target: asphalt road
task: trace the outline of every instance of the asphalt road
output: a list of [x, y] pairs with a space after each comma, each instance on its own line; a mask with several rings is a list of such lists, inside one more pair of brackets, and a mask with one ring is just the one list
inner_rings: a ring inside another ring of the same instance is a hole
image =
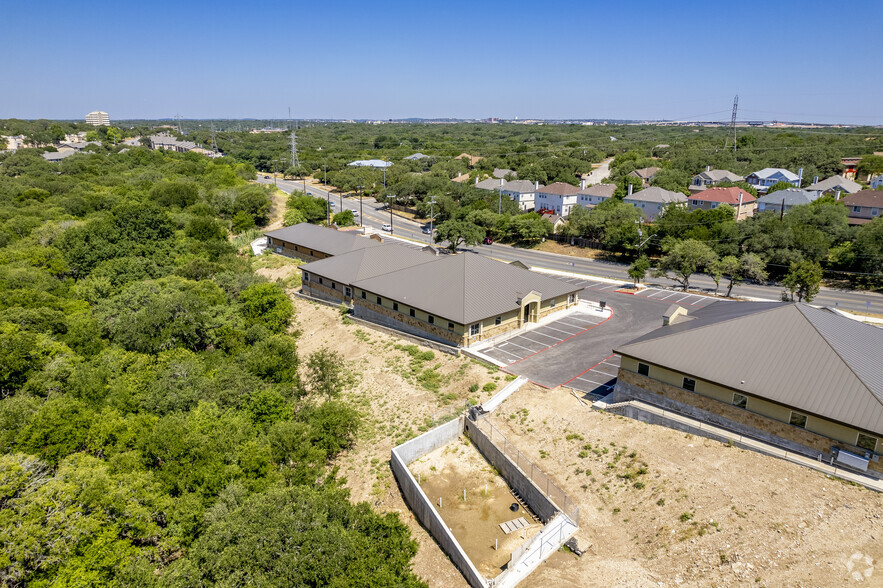
[[[626, 264], [592, 260], [496, 244], [473, 247], [474, 251], [487, 256], [505, 261], [519, 260], [530, 266], [629, 281]], [[345, 198], [338, 194], [333, 194], [329, 197], [337, 203], [332, 212], [345, 208], [360, 212], [361, 223], [378, 231], [384, 223], [391, 223], [393, 228], [392, 235], [422, 243], [430, 243], [430, 235], [422, 233], [423, 225], [393, 213], [392, 218], [387, 208], [370, 197], [363, 198], [361, 204], [358, 198]], [[868, 312], [883, 314], [883, 294], [868, 292], [822, 288], [812, 304], [836, 307], [848, 311]], [[783, 288], [777, 285], [743, 284], [735, 286], [732, 295], [773, 300], [780, 300]], [[702, 289], [711, 292], [714, 288], [714, 280], [703, 274], [697, 274], [691, 277], [691, 288]], [[293, 189], [304, 190], [304, 183], [300, 181], [277, 180], [278, 187], [289, 194]], [[319, 185], [305, 183], [307, 193], [322, 198], [329, 198], [328, 193]], [[676, 282], [662, 278], [651, 278], [646, 282], [668, 288], [677, 287]], [[260, 173], [258, 181], [262, 183], [273, 183], [273, 179], [266, 179]]]

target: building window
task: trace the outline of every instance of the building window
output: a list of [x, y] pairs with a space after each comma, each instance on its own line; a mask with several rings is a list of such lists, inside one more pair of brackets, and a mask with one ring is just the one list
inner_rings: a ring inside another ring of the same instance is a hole
[[687, 390], [691, 391], [695, 391], [695, 388], [696, 384], [695, 380], [690, 378], [684, 377], [683, 380], [682, 387]]
[[362, 290], [361, 293], [361, 297], [362, 299], [366, 299], [366, 291]]
[[315, 256], [314, 251], [312, 250], [310, 250], [310, 254], [311, 256]]
[[871, 211], [871, 216], [874, 217], [878, 216], [879, 214], [879, 208], [872, 208]]
[[399, 309], [398, 303], [396, 302], [394, 302], [393, 305], [393, 309], [394, 311], [398, 311]]
[[877, 438], [867, 435], [862, 434], [858, 434], [856, 446], [870, 451], [875, 451], [878, 440]]
[[434, 316], [432, 315], [428, 315], [428, 320], [429, 324], [434, 324]]
[[382, 300], [381, 297], [377, 296], [376, 298], [376, 302], [379, 306], [380, 305], [382, 304]]
[[409, 311], [409, 315], [412, 317], [416, 317], [416, 314], [415, 309], [411, 308]]
[[336, 284], [337, 283], [333, 282], [331, 284], [331, 289], [335, 289], [336, 291]]
[[348, 298], [352, 297], [352, 291], [350, 287], [345, 287], [345, 296]]
[[852, 208], [852, 212], [855, 213], [860, 213], [862, 209], [862, 207], [860, 206], [853, 206]]
[[448, 329], [452, 331], [454, 330], [454, 323], [452, 322], [448, 322]]
[[310, 281], [310, 277], [308, 272], [304, 271], [303, 274], [303, 280], [304, 282], [308, 282]]
[[649, 376], [649, 365], [641, 363], [638, 363], [638, 374], [645, 376]]
[[321, 276], [319, 279], [319, 284], [322, 285], [323, 285], [323, 279]]
[[807, 416], [803, 414], [792, 411], [790, 416], [789, 423], [794, 426], [801, 428], [806, 428]]
[[747, 408], [747, 400], [748, 400], [747, 396], [738, 393], [734, 393], [732, 402], [734, 406], [745, 409]]
[[550, 300], [550, 308], [554, 308], [556, 304], [556, 298], [555, 300], [554, 298]]
[[502, 321], [502, 316], [497, 316], [495, 319], [495, 325], [501, 325]]
[[480, 334], [481, 330], [481, 323], [475, 323], [471, 325], [470, 326], [470, 336], [476, 336]]

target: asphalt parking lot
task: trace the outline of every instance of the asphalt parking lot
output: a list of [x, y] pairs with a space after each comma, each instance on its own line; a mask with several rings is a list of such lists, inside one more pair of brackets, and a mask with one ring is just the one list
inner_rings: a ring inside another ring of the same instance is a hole
[[579, 298], [596, 302], [604, 300], [614, 313], [608, 320], [580, 312], [514, 337], [482, 351], [504, 364], [503, 370], [513, 374], [526, 376], [533, 382], [547, 388], [565, 387], [573, 389], [590, 401], [610, 393], [615, 385], [620, 359], [612, 350], [662, 325], [662, 314], [673, 302], [682, 305], [690, 311], [715, 303], [715, 299], [698, 295], [658, 288], [648, 288], [636, 294], [615, 291], [629, 284], [604, 282], [590, 279], [557, 277], [563, 281], [583, 287]]
[[603, 316], [581, 311], [571, 313], [565, 317], [510, 338], [499, 344], [484, 351], [485, 354], [509, 366], [535, 355], [587, 331], [607, 319]]

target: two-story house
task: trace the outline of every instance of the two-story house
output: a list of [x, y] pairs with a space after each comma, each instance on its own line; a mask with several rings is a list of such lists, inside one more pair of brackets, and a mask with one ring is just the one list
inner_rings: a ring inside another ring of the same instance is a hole
[[818, 178], [815, 178], [814, 183], [807, 187], [808, 190], [816, 190], [826, 194], [835, 194], [839, 192], [843, 194], [850, 194], [855, 193], [861, 190], [861, 185], [850, 179], [838, 174], [821, 181], [815, 181]]
[[577, 193], [578, 199], [578, 204], [583, 207], [592, 208], [612, 197], [618, 187], [614, 184], [597, 184], [583, 189]]
[[502, 194], [508, 197], [518, 204], [520, 210], [525, 211], [530, 211], [535, 209], [535, 197], [536, 193], [541, 187], [539, 182], [532, 182], [525, 180], [513, 180], [505, 184], [502, 188]]
[[562, 182], [556, 182], [547, 186], [537, 189], [534, 204], [536, 210], [548, 210], [565, 218], [573, 207], [577, 205], [577, 193], [580, 191], [578, 187]]
[[744, 181], [745, 178], [727, 170], [713, 170], [707, 165], [705, 171], [693, 176], [689, 190], [693, 192], [701, 191], [719, 184], [723, 182], [727, 182], [734, 183], [740, 181]]
[[745, 180], [749, 184], [755, 187], [760, 193], [764, 193], [773, 185], [779, 182], [788, 182], [798, 188], [800, 187], [800, 176], [788, 170], [779, 168], [765, 168], [761, 170], [748, 175]]
[[840, 199], [840, 202], [847, 206], [848, 214], [848, 223], [851, 225], [859, 225], [868, 223], [880, 216], [883, 209], [883, 190], [862, 190]]
[[623, 201], [636, 207], [642, 212], [646, 220], [651, 222], [660, 216], [665, 206], [673, 202], [687, 204], [687, 198], [684, 194], [667, 190], [654, 186], [637, 192], [625, 197]]
[[654, 178], [661, 168], [657, 167], [648, 167], [634, 170], [627, 175], [641, 179], [643, 187], [647, 187], [652, 179]]
[[786, 213], [796, 206], [809, 204], [822, 196], [822, 192], [817, 190], [801, 189], [793, 188], [791, 189], [779, 190], [770, 194], [764, 195], [757, 199], [757, 212], [773, 211], [779, 213]]
[[718, 208], [722, 204], [728, 204], [735, 210], [737, 222], [753, 215], [756, 207], [756, 198], [739, 187], [712, 187], [690, 196], [688, 202], [690, 210], [709, 210]]

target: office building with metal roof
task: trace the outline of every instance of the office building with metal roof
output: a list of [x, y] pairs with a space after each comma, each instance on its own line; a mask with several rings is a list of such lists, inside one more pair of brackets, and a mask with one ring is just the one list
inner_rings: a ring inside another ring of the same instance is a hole
[[264, 233], [267, 238], [267, 247], [273, 251], [280, 254], [299, 258], [309, 262], [362, 249], [381, 245], [382, 241], [378, 236], [367, 237], [355, 232], [339, 230], [306, 223], [301, 223]]
[[668, 313], [672, 322], [613, 350], [623, 357], [613, 401], [637, 399], [679, 412], [786, 449], [825, 460], [848, 457], [849, 465], [883, 478], [883, 330], [803, 303], [716, 303], [687, 315], [683, 311]]

